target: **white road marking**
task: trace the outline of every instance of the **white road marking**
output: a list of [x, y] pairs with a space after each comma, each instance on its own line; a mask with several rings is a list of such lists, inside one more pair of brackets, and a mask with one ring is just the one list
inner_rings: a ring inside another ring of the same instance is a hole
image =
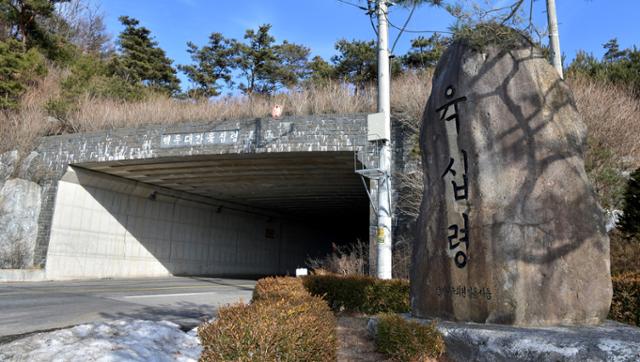
[[217, 294], [220, 292], [202, 292], [200, 293], [188, 293], [166, 294], [159, 294], [143, 295], [123, 296], [122, 298], [132, 299], [137, 298], [147, 298], [168, 297], [172, 297], [187, 296], [202, 295], [213, 294]]

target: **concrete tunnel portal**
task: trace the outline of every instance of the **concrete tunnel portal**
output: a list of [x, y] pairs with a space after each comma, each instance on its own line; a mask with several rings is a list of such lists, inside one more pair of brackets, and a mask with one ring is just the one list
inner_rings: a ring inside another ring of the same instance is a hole
[[76, 158], [76, 162], [70, 162], [57, 182], [46, 259], [47, 279], [159, 276], [165, 275], [252, 276], [294, 273], [297, 267], [303, 267], [309, 257], [319, 257], [331, 252], [333, 245], [344, 245], [360, 240], [367, 244], [370, 237], [370, 203], [362, 181], [354, 171], [357, 159], [353, 150], [329, 148], [261, 152], [165, 154], [153, 157], [114, 159]]

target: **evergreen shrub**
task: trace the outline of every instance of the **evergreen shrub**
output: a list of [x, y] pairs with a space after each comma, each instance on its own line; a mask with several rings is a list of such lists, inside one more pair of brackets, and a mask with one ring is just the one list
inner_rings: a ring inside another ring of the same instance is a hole
[[203, 351], [199, 361], [335, 361], [337, 352], [336, 320], [328, 305], [322, 298], [312, 296], [303, 290], [301, 282], [296, 283], [294, 278], [268, 278], [258, 281], [254, 298], [250, 304], [237, 304], [224, 307], [219, 310], [217, 319], [202, 325], [198, 328], [198, 334], [203, 346]]
[[304, 285], [311, 294], [323, 297], [334, 311], [360, 312], [370, 314], [385, 312], [394, 312], [401, 313], [410, 311], [409, 296], [409, 282], [405, 280], [380, 280], [372, 277], [364, 276], [311, 275], [304, 278]]
[[14, 109], [18, 108], [20, 98], [28, 88], [35, 85], [37, 80], [46, 73], [45, 61], [43, 56], [35, 49], [26, 50], [22, 43], [12, 39], [4, 41], [0, 41], [0, 110]]
[[303, 286], [302, 279], [293, 277], [269, 277], [258, 280], [253, 292], [252, 302], [254, 301], [269, 299], [279, 299], [290, 298], [303, 299], [309, 297], [309, 294]]
[[624, 195], [624, 202], [623, 215], [619, 223], [619, 225], [624, 233], [631, 237], [638, 235], [640, 235], [640, 169], [636, 169], [630, 176]]
[[640, 275], [640, 235], [630, 236], [617, 228], [609, 232], [610, 244], [611, 274], [615, 275], [627, 273], [636, 273]]
[[620, 322], [632, 325], [640, 326], [640, 273], [630, 273], [632, 272], [618, 275], [612, 277], [613, 289], [613, 296], [611, 308], [609, 314], [609, 318]]
[[413, 321], [408, 321], [396, 314], [382, 314], [378, 316], [377, 332], [375, 338], [376, 350], [386, 355], [393, 361], [426, 361], [438, 358], [444, 353], [445, 349], [444, 339], [442, 335], [436, 328], [435, 322], [428, 325], [423, 324]]
[[534, 44], [530, 37], [526, 32], [495, 22], [486, 22], [475, 24], [460, 24], [455, 27], [454, 33], [454, 41], [460, 41], [465, 43], [473, 49], [477, 51], [484, 51], [486, 47], [493, 45], [503, 50], [509, 50], [527, 48], [534, 46]]

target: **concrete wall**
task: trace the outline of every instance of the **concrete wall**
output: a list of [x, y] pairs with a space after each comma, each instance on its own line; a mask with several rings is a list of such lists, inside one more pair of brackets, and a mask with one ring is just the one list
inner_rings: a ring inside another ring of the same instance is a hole
[[171, 274], [206, 275], [257, 275], [293, 272], [297, 266], [302, 266], [309, 252], [316, 251], [328, 241], [319, 232], [300, 221], [282, 219], [267, 212], [228, 204], [211, 204], [212, 200], [80, 169], [71, 168], [58, 183], [46, 268], [46, 279], [161, 276]]

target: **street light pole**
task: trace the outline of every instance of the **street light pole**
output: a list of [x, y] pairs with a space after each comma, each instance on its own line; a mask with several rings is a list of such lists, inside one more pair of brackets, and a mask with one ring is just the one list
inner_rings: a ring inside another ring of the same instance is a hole
[[555, 0], [547, 0], [547, 13], [548, 17], [549, 37], [551, 53], [552, 63], [555, 68], [558, 72], [561, 78], [563, 78], [563, 70], [562, 66], [560, 48], [558, 27], [556, 9]]
[[[391, 148], [389, 139], [382, 139], [380, 145], [379, 155], [380, 159], [379, 167], [383, 174], [378, 181], [378, 218], [377, 241], [377, 277], [381, 279], [392, 279], [392, 227], [391, 204]], [[390, 72], [388, 42], [388, 25], [387, 16], [388, 10], [386, 0], [378, 0], [376, 10], [378, 21], [378, 112], [384, 114], [384, 121], [390, 130]]]

